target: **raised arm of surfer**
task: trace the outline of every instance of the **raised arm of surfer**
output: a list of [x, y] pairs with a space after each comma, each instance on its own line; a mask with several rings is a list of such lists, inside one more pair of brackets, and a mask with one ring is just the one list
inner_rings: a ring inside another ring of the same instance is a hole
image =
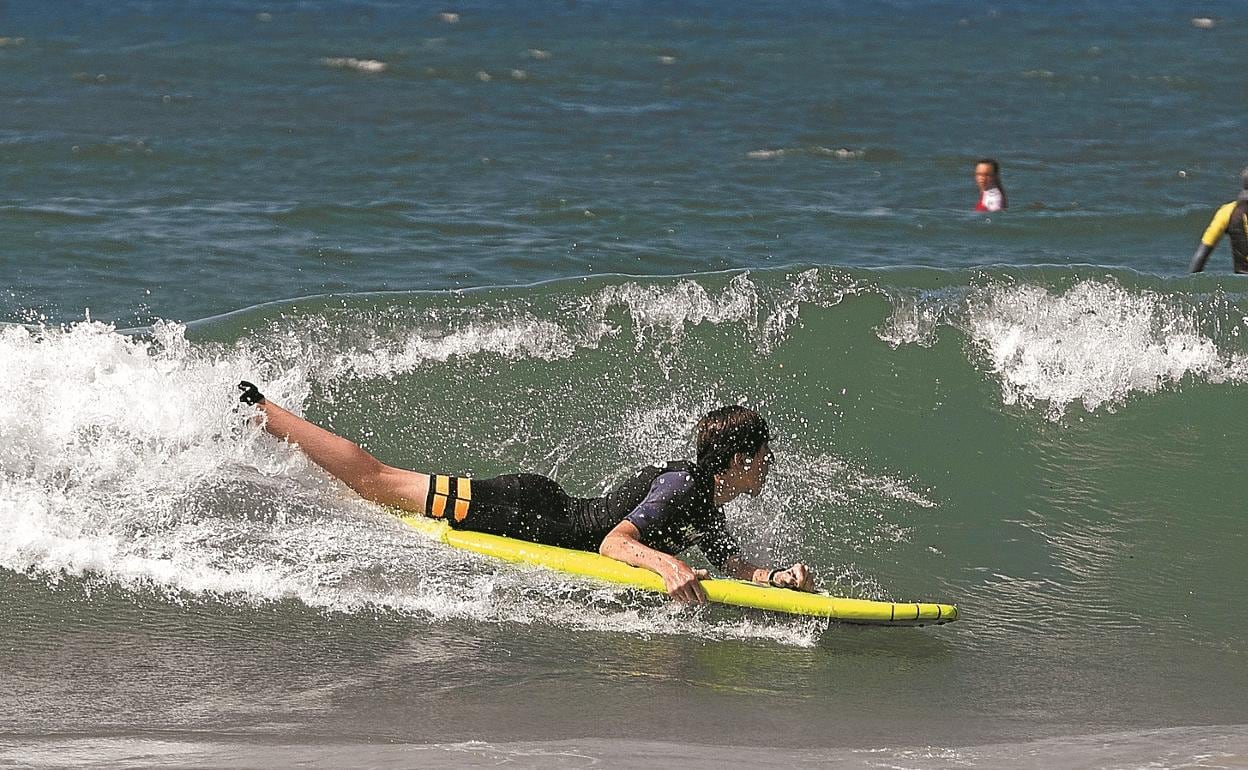
[[745, 561], [727, 526], [721, 506], [743, 494], [759, 495], [772, 459], [766, 422], [752, 410], [737, 406], [723, 407], [704, 416], [698, 425], [698, 462], [676, 462], [644, 468], [603, 498], [570, 497], [555, 481], [536, 474], [514, 474], [485, 479], [425, 473], [388, 466], [352, 442], [271, 403], [250, 383], [242, 382], [240, 399], [263, 412], [266, 431], [299, 446], [310, 459], [368, 500], [447, 521], [452, 527], [506, 536], [568, 548], [591, 551], [658, 573], [673, 598], [701, 603], [706, 597], [698, 582], [706, 573], [694, 570], [674, 555], [696, 544], [711, 562], [734, 577], [799, 590], [813, 591], [813, 575], [801, 564], [768, 570]]

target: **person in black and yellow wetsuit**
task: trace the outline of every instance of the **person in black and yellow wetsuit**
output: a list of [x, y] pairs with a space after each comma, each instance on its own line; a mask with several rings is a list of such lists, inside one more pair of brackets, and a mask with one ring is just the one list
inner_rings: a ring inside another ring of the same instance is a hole
[[1224, 234], [1229, 235], [1231, 245], [1234, 271], [1238, 274], [1248, 274], [1248, 167], [1241, 171], [1242, 190], [1236, 200], [1220, 206], [1203, 235], [1190, 264], [1189, 272], [1193, 273], [1202, 271], [1208, 258]]
[[267, 432], [298, 445], [313, 461], [365, 498], [378, 503], [446, 520], [452, 527], [512, 537], [555, 546], [590, 551], [658, 573], [670, 595], [682, 601], [703, 602], [707, 599], [697, 580], [707, 577], [675, 556], [696, 545], [709, 561], [733, 577], [798, 590], [813, 591], [813, 574], [803, 563], [769, 570], [746, 561], [727, 525], [722, 506], [743, 494], [757, 496], [763, 488], [772, 459], [768, 425], [756, 412], [740, 406], [726, 406], [708, 413], [697, 423], [697, 462], [679, 461], [643, 468], [604, 497], [580, 498], [569, 495], [556, 481], [537, 474], [514, 474], [485, 479], [417, 472], [385, 465], [354, 443], [309, 422], [267, 400], [252, 383], [242, 382], [240, 400], [261, 410]]

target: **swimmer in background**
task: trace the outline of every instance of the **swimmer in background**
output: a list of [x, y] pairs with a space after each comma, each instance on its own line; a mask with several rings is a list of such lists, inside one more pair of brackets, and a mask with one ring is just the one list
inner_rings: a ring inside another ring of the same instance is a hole
[[997, 160], [990, 158], [985, 158], [977, 161], [974, 170], [974, 177], [980, 193], [980, 197], [975, 207], [976, 212], [995, 212], [1008, 209], [1008, 199], [1000, 180], [1000, 166]]
[[1217, 210], [1203, 235], [1189, 266], [1189, 272], [1193, 273], [1202, 271], [1208, 258], [1224, 234], [1229, 233], [1232, 252], [1234, 272], [1238, 274], [1248, 274], [1248, 167], [1241, 171], [1242, 189], [1236, 200], [1222, 205]]

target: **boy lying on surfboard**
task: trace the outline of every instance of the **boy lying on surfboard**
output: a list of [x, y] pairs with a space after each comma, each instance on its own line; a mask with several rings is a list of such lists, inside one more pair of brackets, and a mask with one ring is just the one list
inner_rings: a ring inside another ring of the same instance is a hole
[[813, 591], [813, 574], [803, 563], [769, 570], [746, 561], [727, 526], [722, 506], [743, 494], [760, 494], [772, 460], [768, 425], [758, 413], [741, 406], [724, 406], [701, 417], [696, 430], [697, 462], [679, 461], [644, 468], [602, 498], [571, 497], [556, 481], [537, 474], [513, 474], [484, 479], [418, 472], [385, 465], [359, 446], [272, 403], [251, 382], [239, 382], [240, 401], [261, 411], [267, 432], [297, 445], [310, 459], [368, 500], [446, 521], [452, 527], [592, 552], [658, 573], [671, 597], [684, 602], [704, 603], [707, 597], [699, 582], [707, 572], [693, 569], [675, 556], [695, 544], [710, 561], [734, 578], [796, 590]]

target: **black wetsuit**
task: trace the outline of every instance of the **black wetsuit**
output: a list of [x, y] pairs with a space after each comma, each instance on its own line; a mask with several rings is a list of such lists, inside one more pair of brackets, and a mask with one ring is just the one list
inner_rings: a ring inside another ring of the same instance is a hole
[[1248, 273], [1248, 191], [1238, 200], [1225, 204], [1218, 209], [1202, 237], [1191, 263], [1190, 272], [1200, 272], [1204, 267], [1206, 261], [1221, 238], [1225, 234], [1229, 235], [1231, 246], [1234, 272], [1241, 274]]
[[626, 518], [635, 525], [645, 546], [674, 555], [696, 544], [710, 562], [722, 568], [729, 557], [739, 552], [739, 546], [728, 531], [722, 508], [714, 505], [711, 479], [690, 462], [671, 462], [663, 466], [647, 466], [603, 497], [583, 498], [569, 496], [556, 481], [537, 474], [515, 474], [480, 480], [438, 475], [432, 476], [426, 515], [447, 520], [455, 528], [484, 532], [574, 549], [596, 552], [607, 533]]

